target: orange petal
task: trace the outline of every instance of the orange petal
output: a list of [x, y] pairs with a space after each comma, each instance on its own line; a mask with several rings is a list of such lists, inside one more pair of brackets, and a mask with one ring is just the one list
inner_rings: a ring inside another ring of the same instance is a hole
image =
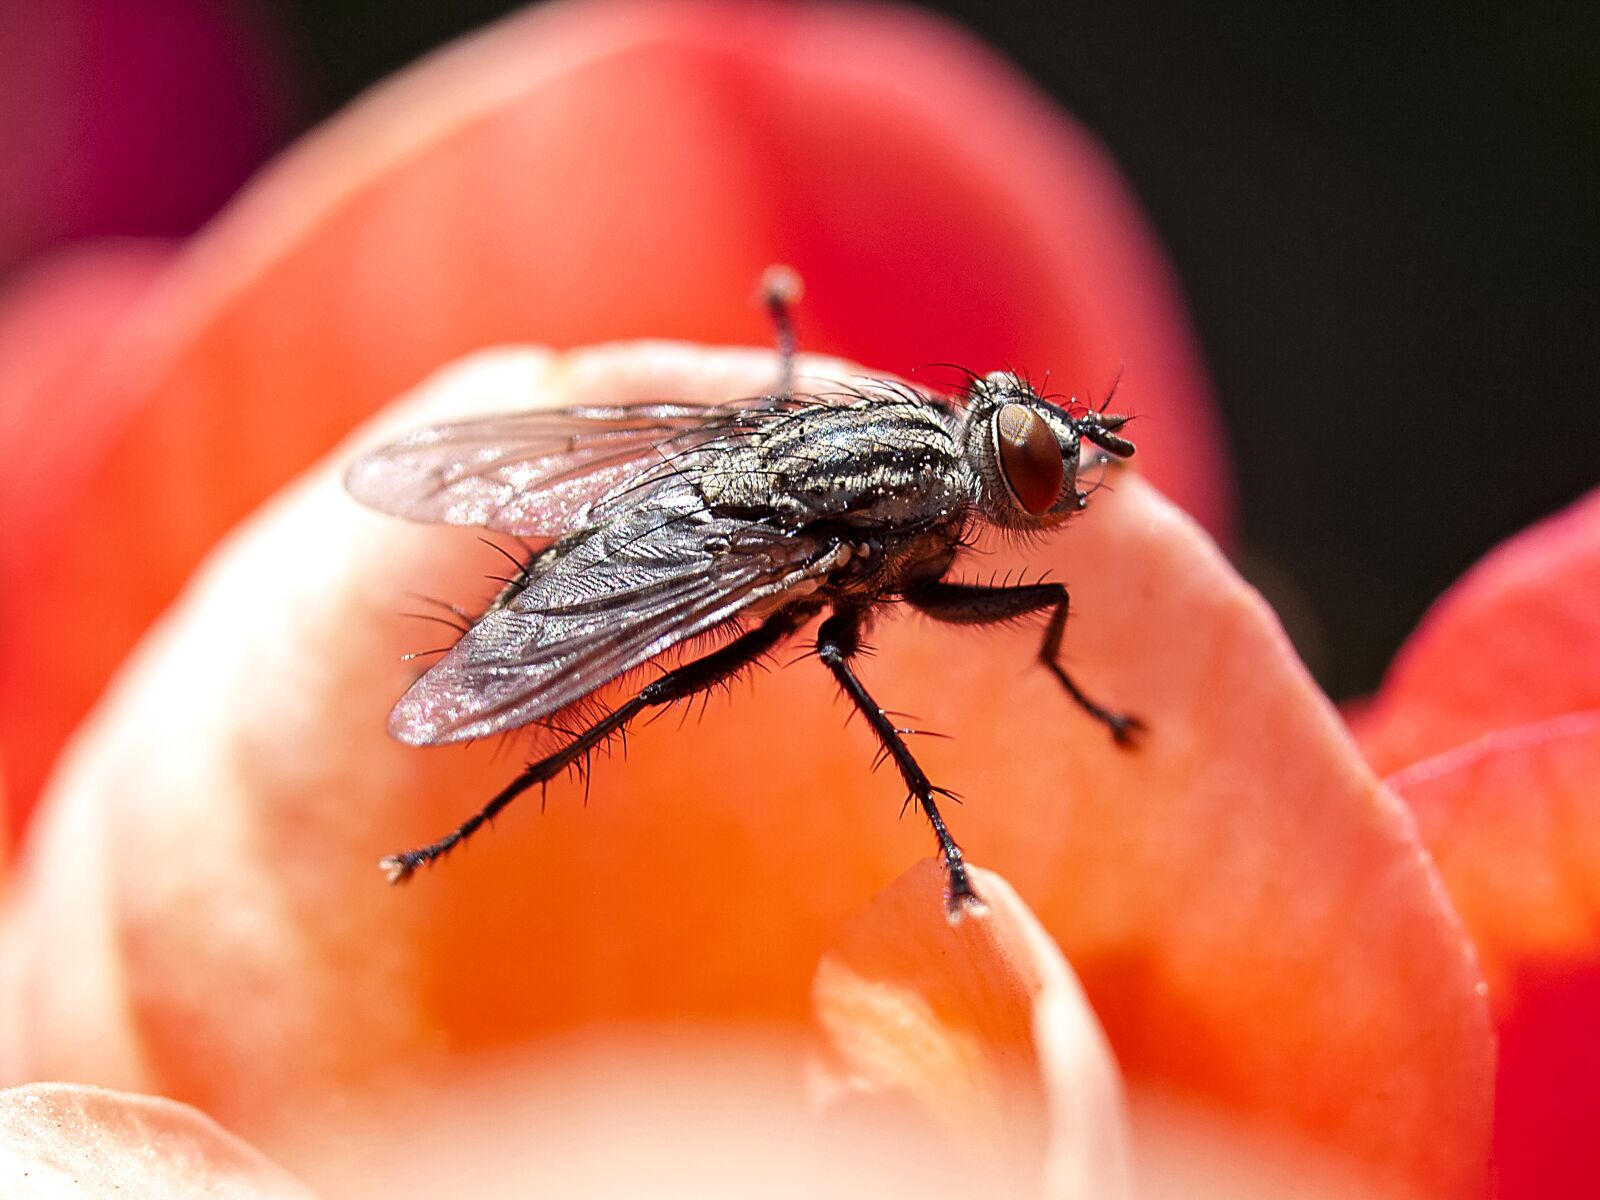
[[540, 6], [442, 52], [367, 97], [281, 158], [191, 247], [180, 267], [99, 359], [103, 410], [131, 414], [90, 486], [67, 492], [7, 609], [16, 640], [84, 661], [0, 678], [0, 693], [26, 691], [29, 705], [0, 727], [0, 758], [54, 753], [122, 658], [221, 535], [382, 404], [452, 357], [507, 340], [572, 345], [632, 335], [768, 344], [772, 335], [751, 293], [772, 260], [791, 261], [809, 282], [800, 322], [803, 343], [904, 371], [951, 360], [979, 370], [1016, 362], [1077, 392], [1101, 393], [1122, 370], [1121, 401], [1140, 414], [1140, 454], [1155, 477], [1216, 529], [1228, 524], [1221, 441], [1175, 287], [1129, 194], [1099, 147], [989, 54], [950, 27], [907, 8], [612, 1]]
[[89, 1200], [96, 1197], [137, 1197], [141, 1200], [194, 1200], [222, 1196], [244, 1200], [312, 1200], [310, 1192], [259, 1153], [196, 1110], [168, 1100], [73, 1084], [37, 1084], [0, 1091], [0, 1190], [11, 1200]]
[[1428, 847], [1481, 953], [1501, 1034], [1495, 1134], [1500, 1193], [1506, 1200], [1590, 1196], [1600, 1172], [1600, 1150], [1593, 1136], [1594, 1113], [1600, 1109], [1600, 1040], [1594, 1017], [1600, 1006], [1600, 710], [1497, 732], [1400, 772], [1389, 781], [1412, 806]]
[[1396, 658], [1373, 704], [1352, 722], [1374, 768], [1383, 775], [1457, 747], [1490, 732], [1600, 706], [1600, 550], [1600, 490], [1497, 547], [1438, 600]]
[[[574, 787], [552, 787], [547, 814], [528, 800], [451, 861], [400, 892], [380, 886], [376, 856], [437, 835], [502, 785], [516, 762], [488, 746], [421, 751], [387, 741], [382, 718], [412, 672], [395, 657], [431, 643], [394, 613], [407, 591], [471, 600], [498, 560], [465, 531], [418, 528], [360, 510], [337, 485], [349, 449], [263, 512], [216, 557], [89, 726], [59, 784], [12, 914], [0, 999], [11, 1071], [92, 1076], [109, 1062], [252, 1133], [286, 1113], [300, 1119], [343, 1089], [396, 1078], [473, 1050], [496, 1051], [595, 1022], [757, 1022], [798, 1031], [816, 962], [844, 920], [930, 848], [921, 821], [895, 821], [899, 784], [867, 770], [873, 747], [859, 722], [851, 729], [826, 674], [805, 660], [747, 683], [700, 722], [656, 721], [629, 738], [628, 761], [597, 761], [587, 808]], [[1135, 1083], [1180, 1091], [1223, 1112], [1268, 1118], [1432, 1195], [1475, 1188], [1487, 1151], [1491, 1051], [1478, 971], [1401, 806], [1375, 782], [1266, 610], [1192, 524], [1133, 475], [1120, 474], [1066, 533], [1029, 549], [1027, 562], [1074, 584], [1066, 661], [1094, 693], [1136, 710], [1150, 728], [1139, 752], [1120, 752], [1031, 665], [1038, 629], [980, 631], [885, 619], [862, 673], [875, 695], [957, 740], [916, 744], [932, 776], [969, 797], [948, 815], [976, 861], [1003, 869], [1068, 953]], [[388, 426], [521, 404], [750, 394], [771, 380], [771, 355], [644, 343], [552, 357], [533, 351], [487, 355], [454, 368]], [[811, 360], [802, 369], [836, 379], [850, 367]], [[998, 554], [963, 573], [1005, 568]]]
[[[879, 895], [847, 924], [819, 966], [812, 993], [818, 1019], [829, 1040], [831, 1091], [853, 1102], [868, 1092], [911, 1101], [932, 1119], [938, 1153], [974, 1162], [999, 1194], [1114, 1198], [1131, 1195], [1126, 1127], [1117, 1068], [1094, 1016], [1057, 946], [1002, 877], [975, 869], [974, 882], [986, 901], [985, 911], [952, 923], [943, 913], [944, 871], [936, 860], [924, 860]], [[850, 1104], [851, 1120], [859, 1117], [860, 1102]]]

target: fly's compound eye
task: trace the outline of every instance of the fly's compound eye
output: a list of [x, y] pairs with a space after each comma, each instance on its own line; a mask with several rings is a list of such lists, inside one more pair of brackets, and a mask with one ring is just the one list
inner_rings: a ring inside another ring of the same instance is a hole
[[995, 439], [1002, 474], [1013, 498], [1024, 511], [1035, 516], [1042, 515], [1054, 506], [1063, 487], [1065, 472], [1063, 456], [1059, 443], [1045, 420], [1029, 407], [1018, 404], [1006, 404], [997, 411], [994, 418]]

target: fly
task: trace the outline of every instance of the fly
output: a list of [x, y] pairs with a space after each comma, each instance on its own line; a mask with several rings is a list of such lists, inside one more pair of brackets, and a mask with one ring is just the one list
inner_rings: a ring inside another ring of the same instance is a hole
[[479, 811], [437, 841], [382, 860], [390, 880], [401, 882], [469, 837], [524, 792], [559, 776], [639, 716], [729, 681], [822, 614], [815, 654], [865, 719], [933, 829], [948, 877], [947, 903], [953, 916], [979, 900], [937, 802], [951, 793], [933, 785], [856, 671], [863, 630], [876, 608], [902, 601], [937, 621], [978, 626], [1046, 613], [1039, 659], [1079, 707], [1127, 745], [1139, 722], [1086, 696], [1057, 660], [1069, 609], [1067, 588], [1051, 581], [998, 587], [952, 581], [948, 575], [969, 535], [983, 524], [1025, 534], [1055, 528], [1087, 505], [1077, 477], [1085, 444], [1122, 459], [1136, 448], [1118, 433], [1128, 418], [1076, 403], [1054, 404], [1013, 372], [974, 376], [959, 397], [943, 397], [894, 381], [862, 381], [828, 393], [798, 394], [793, 387], [792, 283], [778, 275], [767, 296], [778, 333], [781, 385], [774, 395], [709, 406], [655, 403], [529, 411], [425, 428], [360, 458], [347, 473], [346, 487], [361, 503], [407, 519], [480, 527], [542, 542], [498, 598], [403, 696], [389, 715], [389, 733], [412, 746], [454, 743], [551, 721], [607, 684], [689, 639], [731, 629], [737, 636], [661, 676], [526, 767]]

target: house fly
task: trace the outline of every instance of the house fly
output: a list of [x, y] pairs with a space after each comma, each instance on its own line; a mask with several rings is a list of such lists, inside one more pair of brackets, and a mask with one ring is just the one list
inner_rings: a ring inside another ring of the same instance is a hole
[[949, 579], [960, 550], [981, 525], [1025, 534], [1055, 528], [1085, 507], [1089, 495], [1078, 488], [1080, 461], [1090, 446], [1122, 459], [1136, 448], [1118, 433], [1128, 418], [1071, 401], [1056, 404], [1010, 371], [972, 377], [958, 397], [946, 397], [893, 381], [865, 380], [810, 394], [794, 391], [790, 294], [774, 285], [766, 298], [778, 330], [781, 384], [774, 395], [714, 405], [651, 403], [528, 411], [422, 429], [360, 458], [347, 473], [347, 489], [365, 505], [412, 520], [479, 527], [534, 540], [518, 574], [461, 637], [401, 698], [388, 718], [391, 735], [414, 746], [460, 742], [535, 724], [560, 729], [595, 691], [682, 643], [720, 631], [735, 636], [651, 681], [618, 706], [565, 733], [566, 744], [527, 766], [480, 810], [437, 841], [382, 860], [395, 883], [457, 846], [524, 792], [574, 766], [640, 715], [724, 684], [825, 613], [816, 631], [815, 655], [867, 722], [935, 834], [948, 878], [947, 902], [953, 916], [978, 900], [936, 799], [951, 793], [933, 785], [856, 670], [864, 626], [876, 609], [900, 601], [940, 622], [979, 626], [1044, 613], [1039, 659], [1077, 705], [1126, 745], [1139, 723], [1090, 699], [1057, 660], [1069, 607], [1067, 588], [1054, 581], [991, 586]]

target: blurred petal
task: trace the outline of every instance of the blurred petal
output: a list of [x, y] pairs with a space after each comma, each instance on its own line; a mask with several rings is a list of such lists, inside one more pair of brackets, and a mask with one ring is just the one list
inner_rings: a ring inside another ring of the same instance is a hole
[[1500, 1034], [1495, 1143], [1500, 1192], [1505, 1198], [1588, 1196], [1600, 1164], [1592, 1133], [1593, 1113], [1600, 1102], [1600, 1040], [1593, 1021], [1600, 999], [1600, 721], [1600, 499], [1598, 491], [1493, 550], [1442, 597], [1403, 649], [1371, 707], [1351, 720], [1373, 762], [1394, 773], [1389, 781], [1412, 806], [1426, 843], [1480, 951]]
[[1374, 768], [1384, 775], [1454, 748], [1496, 730], [1534, 723], [1565, 713], [1600, 707], [1600, 504], [1600, 490], [1497, 547], [1438, 600], [1395, 660], [1374, 703], [1353, 724]]
[[[1168, 1095], [1144, 1095], [1133, 1108], [1133, 1123], [1139, 1200], [1430, 1200], [1453, 1193], [1414, 1189], [1401, 1182], [1376, 1180], [1349, 1159], [1285, 1130], [1266, 1131]], [[1483, 1200], [1486, 1194], [1480, 1186], [1459, 1191], [1460, 1196]]]
[[1588, 711], [1495, 733], [1397, 773], [1387, 781], [1411, 805], [1426, 843], [1475, 942], [1497, 1004], [1511, 1001], [1506, 974], [1523, 958], [1584, 958], [1600, 950], [1600, 713]]
[[1228, 501], [1219, 435], [1174, 283], [1128, 193], [1099, 147], [992, 56], [950, 27], [909, 8], [597, 0], [540, 7], [448, 49], [380, 88], [282, 158], [189, 250], [182, 265], [110, 348], [100, 382], [109, 411], [133, 413], [93, 481], [53, 509], [52, 538], [12, 597], [13, 628], [36, 646], [60, 646], [93, 629], [90, 667], [27, 677], [29, 709], [0, 727], [0, 758], [29, 743], [54, 752], [120, 659], [220, 536], [366, 416], [450, 358], [504, 340], [570, 345], [639, 334], [768, 344], [771, 335], [751, 293], [772, 260], [793, 262], [810, 287], [800, 318], [803, 342], [902, 372], [951, 361], [980, 370], [1011, 362], [1052, 378], [1057, 389], [1100, 395], [1122, 371], [1119, 405], [1140, 413], [1140, 455], [1150, 473], [1214, 529], [1227, 526]]
[[1424, 838], [1485, 963], [1500, 1036], [1496, 1118], [1496, 1157], [1503, 1199], [1589, 1197], [1600, 1174], [1600, 1146], [1593, 1137], [1594, 1117], [1600, 1106], [1600, 898], [1600, 710], [1496, 732], [1401, 772], [1389, 781], [1413, 807]]
[[233, 1200], [312, 1200], [310, 1192], [267, 1159], [196, 1110], [168, 1100], [70, 1084], [37, 1084], [0, 1091], [0, 1189], [9, 1200], [87, 1200], [98, 1197], [137, 1197], [141, 1200], [198, 1200], [225, 1196]]
[[605, 1028], [480, 1060], [466, 1058], [409, 1086], [383, 1089], [340, 1107], [335, 1120], [299, 1130], [300, 1142], [286, 1153], [323, 1194], [343, 1200], [387, 1200], [399, 1196], [518, 1200], [530, 1197], [649, 1197], [653, 1200], [817, 1200], [945, 1200], [998, 1195], [992, 1178], [947, 1154], [931, 1152], [924, 1130], [883, 1113], [858, 1113], [852, 1122], [819, 1122], [806, 1094], [799, 1047], [754, 1030], [719, 1027]]
[[[10, 1074], [97, 1077], [110, 1060], [149, 1089], [195, 1101], [252, 1136], [280, 1117], [309, 1121], [319, 1100], [476, 1049], [495, 1050], [593, 1022], [756, 1021], [800, 1031], [815, 963], [845, 919], [931, 847], [919, 821], [894, 821], [898, 784], [871, 773], [868, 731], [840, 728], [843, 712], [826, 674], [803, 660], [745, 684], [700, 723], [654, 722], [629, 739], [629, 761], [597, 762], [587, 808], [572, 788], [553, 787], [547, 814], [528, 801], [446, 865], [399, 892], [380, 886], [376, 856], [436, 835], [495, 792], [516, 763], [488, 746], [419, 751], [386, 740], [383, 716], [412, 673], [396, 656], [431, 644], [393, 613], [407, 591], [468, 599], [499, 560], [464, 531], [413, 527], [360, 510], [337, 485], [348, 449], [258, 515], [214, 559], [108, 697], [61, 774], [13, 906], [0, 965], [0, 1051]], [[1038, 630], [977, 631], [885, 620], [865, 675], [875, 694], [958, 739], [917, 745], [931, 776], [970, 798], [951, 818], [974, 860], [1004, 871], [1064, 947], [1133, 1079], [1277, 1123], [1432, 1195], [1475, 1188], [1487, 1154], [1491, 1045], [1476, 965], [1403, 809], [1370, 775], [1268, 612], [1194, 526], [1134, 475], [1119, 474], [1065, 534], [1030, 547], [1026, 561], [1075, 585], [1067, 657], [1087, 688], [1142, 715], [1150, 729], [1138, 753], [1119, 752], [1031, 664]], [[449, 371], [384, 427], [520, 404], [751, 394], [771, 379], [771, 355], [650, 343], [552, 357], [536, 350], [480, 356]], [[801, 370], [838, 378], [848, 365], [806, 360]]]
[[1057, 946], [1004, 880], [991, 872], [973, 871], [987, 910], [952, 924], [943, 913], [944, 872], [931, 858], [902, 876], [848, 923], [819, 966], [812, 992], [818, 1019], [828, 1038], [831, 1090], [846, 1103], [850, 1121], [860, 1120], [865, 1095], [911, 1101], [931, 1119], [938, 1153], [976, 1164], [997, 1194], [1114, 1199], [1131, 1195], [1125, 1116], [1117, 1068], [1091, 1009]]
[[[72, 540], [58, 514], [70, 498], [88, 489], [128, 414], [114, 412], [86, 382], [107, 335], [144, 298], [175, 255], [175, 247], [159, 241], [107, 241], [58, 252], [13, 278], [0, 296], [0, 512], [7, 513], [6, 536], [0, 543], [0, 596], [7, 597], [7, 635], [0, 642], [0, 730], [32, 730], [40, 697], [65, 687], [91, 695], [124, 645], [119, 637], [107, 643], [92, 620], [81, 623], [72, 636], [15, 636], [25, 626], [20, 598], [44, 612], [72, 600], [55, 589], [67, 581], [44, 572], [42, 562], [62, 553], [61, 540]], [[18, 735], [3, 742], [8, 794], [24, 804], [6, 810], [5, 834], [12, 838], [23, 828], [30, 805], [59, 749], [54, 739]]]

